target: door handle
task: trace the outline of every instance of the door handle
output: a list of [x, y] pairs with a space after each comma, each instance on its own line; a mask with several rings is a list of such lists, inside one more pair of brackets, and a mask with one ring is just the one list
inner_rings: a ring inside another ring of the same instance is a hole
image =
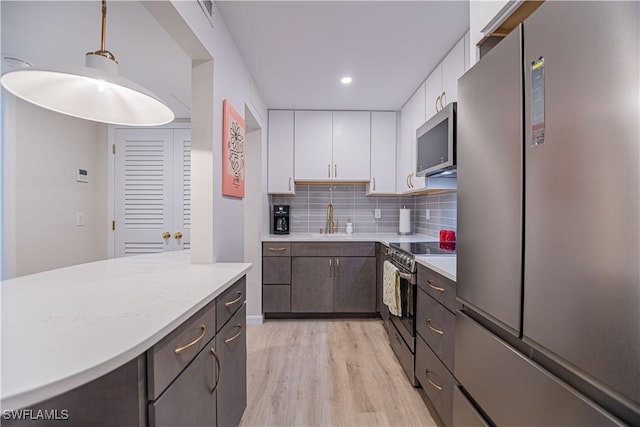
[[226, 302], [225, 303], [225, 307], [229, 307], [241, 300], [243, 296], [243, 292], [241, 291], [237, 291], [237, 293], [238, 297], [236, 299]]
[[216, 368], [216, 376], [215, 383], [214, 387], [209, 391], [212, 396], [215, 392], [219, 384], [220, 376], [220, 361], [218, 356], [213, 346], [210, 350], [215, 360]]
[[438, 329], [432, 326], [432, 320], [430, 319], [426, 319], [427, 326], [432, 330], [438, 334], [443, 335], [444, 335], [444, 331]]
[[171, 238], [171, 233], [167, 231], [166, 231], [162, 234], [162, 238], [164, 239], [168, 239]]
[[276, 248], [268, 247], [268, 250], [272, 252], [281, 253], [286, 251], [288, 249], [284, 247]]
[[409, 182], [409, 176], [410, 176], [408, 173], [406, 180], [407, 188], [409, 189], [411, 188]]
[[373, 182], [373, 191], [377, 190], [376, 189], [376, 182], [375, 177], [372, 178]]
[[288, 182], [288, 190], [290, 191], [292, 190], [292, 186], [291, 181], [292, 181], [291, 177], [289, 177]]
[[334, 164], [334, 178], [337, 178], [337, 164]]
[[183, 236], [181, 232], [177, 232], [174, 234], [174, 238], [177, 240], [181, 239]]
[[337, 277], [339, 274], [339, 267], [340, 263], [339, 262], [339, 258], [336, 258], [336, 267], [335, 276]]
[[329, 277], [333, 277], [332, 272], [332, 260], [330, 257], [329, 262]]
[[328, 178], [331, 178], [331, 168], [330, 166], [332, 165], [328, 164]]
[[438, 96], [435, 101], [435, 106], [436, 112], [439, 112], [438, 105], [438, 104], [440, 101], [441, 97], [439, 96]]
[[440, 292], [444, 292], [445, 290], [444, 288], [433, 285], [431, 281], [429, 279], [427, 282], [428, 286], [435, 290]]
[[237, 334], [230, 338], [228, 338], [224, 340], [225, 344], [227, 344], [233, 341], [237, 338], [242, 334], [242, 326], [241, 324], [237, 324], [236, 327], [239, 328], [239, 332]]
[[426, 369], [425, 372], [425, 374], [427, 378], [427, 380], [436, 390], [441, 391], [443, 390], [443, 387], [433, 382], [429, 377], [430, 370]]
[[410, 188], [414, 188], [414, 186], [412, 182], [413, 174], [414, 173], [410, 173], [409, 178], [409, 180]]
[[175, 354], [179, 354], [191, 347], [195, 345], [203, 339], [207, 331], [207, 328], [205, 324], [201, 324], [200, 326], [201, 330], [201, 333], [196, 339], [189, 343], [183, 346], [179, 347], [174, 350]]
[[446, 93], [444, 90], [441, 96], [440, 95], [440, 100], [441, 110], [444, 109], [444, 105], [446, 105]]

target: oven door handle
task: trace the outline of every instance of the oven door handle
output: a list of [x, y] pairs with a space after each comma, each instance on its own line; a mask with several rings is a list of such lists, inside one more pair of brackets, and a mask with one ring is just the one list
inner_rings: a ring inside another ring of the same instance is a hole
[[412, 274], [404, 273], [400, 271], [397, 272], [397, 273], [399, 277], [408, 281], [412, 284], [416, 283], [416, 281], [415, 274]]

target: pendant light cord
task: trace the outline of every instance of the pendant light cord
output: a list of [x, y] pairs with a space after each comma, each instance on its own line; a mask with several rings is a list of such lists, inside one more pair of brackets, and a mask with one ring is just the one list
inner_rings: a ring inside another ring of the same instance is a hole
[[97, 55], [102, 56], [111, 60], [118, 64], [118, 62], [115, 57], [112, 53], [105, 49], [106, 39], [106, 23], [107, 9], [106, 0], [102, 0], [102, 18], [101, 25], [102, 23], [101, 34], [101, 45], [100, 50], [94, 52], [90, 52], [86, 55]]

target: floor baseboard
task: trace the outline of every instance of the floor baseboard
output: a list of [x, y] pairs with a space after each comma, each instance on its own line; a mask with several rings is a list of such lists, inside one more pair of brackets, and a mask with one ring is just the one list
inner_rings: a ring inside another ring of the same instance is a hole
[[248, 324], [262, 324], [264, 319], [263, 320], [263, 315], [247, 315], [246, 322]]

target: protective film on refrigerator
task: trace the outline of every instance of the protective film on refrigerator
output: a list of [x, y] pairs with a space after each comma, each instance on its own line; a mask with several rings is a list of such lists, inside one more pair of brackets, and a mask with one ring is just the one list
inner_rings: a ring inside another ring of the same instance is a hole
[[536, 146], [545, 143], [545, 108], [544, 104], [545, 90], [545, 67], [544, 58], [540, 57], [539, 59], [531, 62], [531, 122], [532, 138], [531, 145]]

